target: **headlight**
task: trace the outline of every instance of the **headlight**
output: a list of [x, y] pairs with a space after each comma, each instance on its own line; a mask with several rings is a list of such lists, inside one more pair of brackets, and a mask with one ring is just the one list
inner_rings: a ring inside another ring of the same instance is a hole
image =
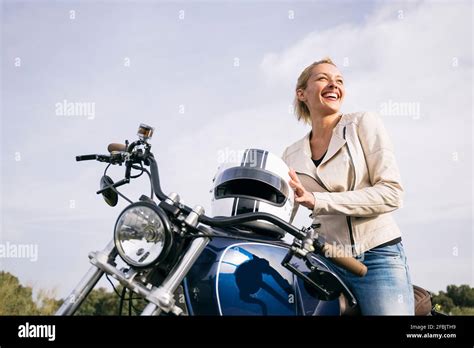
[[157, 263], [164, 259], [168, 254], [172, 244], [172, 235], [168, 218], [162, 209], [150, 203], [144, 202], [137, 202], [127, 207], [120, 215], [116, 223], [114, 231], [114, 241], [118, 252], [122, 259], [128, 264], [137, 267], [146, 267]]

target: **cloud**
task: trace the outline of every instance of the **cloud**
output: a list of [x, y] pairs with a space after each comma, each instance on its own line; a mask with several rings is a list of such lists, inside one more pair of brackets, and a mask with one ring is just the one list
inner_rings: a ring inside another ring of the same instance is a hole
[[[399, 71], [405, 71], [408, 77], [417, 77], [416, 81], [431, 75], [434, 67], [451, 66], [453, 56], [459, 59], [461, 71], [465, 66], [472, 68], [471, 43], [468, 39], [470, 35], [471, 7], [469, 2], [456, 2], [455, 6], [445, 3], [422, 2], [404, 3], [404, 9], [394, 4], [384, 3], [373, 13], [367, 15], [366, 21], [360, 24], [346, 24], [310, 33], [281, 52], [269, 52], [263, 57], [260, 66], [266, 78], [272, 82], [284, 81], [294, 83], [299, 72], [309, 64], [325, 56], [331, 56], [345, 72], [359, 76], [369, 73], [380, 76], [377, 80], [369, 82], [385, 81], [386, 76], [406, 77], [397, 75]], [[383, 72], [383, 80], [378, 72]]]

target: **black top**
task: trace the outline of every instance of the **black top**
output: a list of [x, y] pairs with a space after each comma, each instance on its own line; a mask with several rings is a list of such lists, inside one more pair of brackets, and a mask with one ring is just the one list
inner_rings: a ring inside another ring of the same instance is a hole
[[318, 167], [321, 162], [326, 154], [327, 153], [327, 149], [326, 151], [320, 159], [316, 160], [312, 159], [312, 160], [316, 167]]

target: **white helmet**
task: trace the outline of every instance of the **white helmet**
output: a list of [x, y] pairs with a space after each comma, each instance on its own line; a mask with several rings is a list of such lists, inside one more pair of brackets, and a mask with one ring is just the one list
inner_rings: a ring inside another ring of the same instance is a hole
[[[289, 184], [289, 168], [281, 158], [267, 151], [256, 149], [247, 149], [220, 165], [213, 181], [211, 204], [212, 216], [228, 217], [251, 212], [265, 212], [276, 216], [290, 223], [294, 202], [294, 193]], [[282, 237], [284, 232], [272, 224], [265, 221], [258, 221], [254, 223], [243, 224], [256, 232], [261, 232]]]

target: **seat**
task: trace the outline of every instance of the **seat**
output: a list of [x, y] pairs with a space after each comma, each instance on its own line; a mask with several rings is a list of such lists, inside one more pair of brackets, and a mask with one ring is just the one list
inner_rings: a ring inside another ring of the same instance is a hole
[[[430, 292], [418, 286], [413, 285], [414, 295], [415, 316], [426, 316], [431, 315], [432, 305], [432, 296]], [[339, 301], [341, 308], [341, 315], [348, 316], [356, 316], [361, 314], [359, 306], [354, 307], [350, 307], [348, 302], [346, 298], [341, 294]]]
[[425, 316], [430, 315], [432, 307], [432, 297], [430, 292], [418, 286], [414, 285], [413, 286], [415, 301], [415, 315], [418, 316]]

